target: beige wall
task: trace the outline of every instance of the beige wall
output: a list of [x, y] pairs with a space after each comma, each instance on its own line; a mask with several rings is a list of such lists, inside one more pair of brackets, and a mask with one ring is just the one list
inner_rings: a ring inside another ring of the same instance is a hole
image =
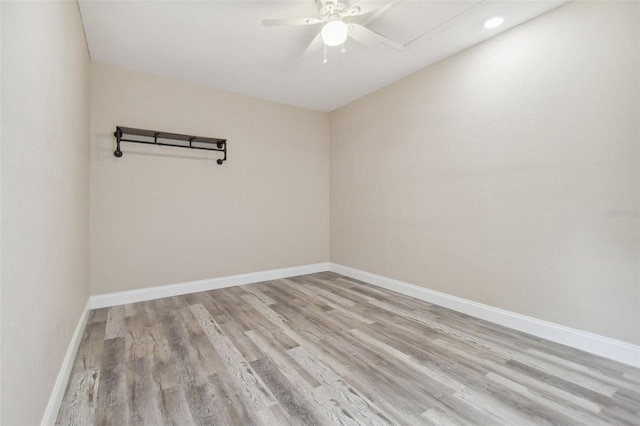
[[[280, 105], [99, 63], [92, 63], [91, 71], [91, 294], [98, 294], [329, 261], [329, 114]], [[114, 158], [115, 139], [113, 135], [116, 125], [216, 137], [227, 138], [229, 160], [222, 166], [216, 165], [214, 153], [123, 143], [123, 158]]]
[[40, 422], [72, 335], [88, 297], [88, 273], [89, 85], [89, 60], [77, 5], [73, 2], [2, 2], [2, 181], [1, 310], [2, 416], [0, 423], [4, 425], [34, 425]]
[[[437, 64], [332, 113], [331, 122], [331, 261], [512, 311], [637, 344], [640, 343], [640, 288], [638, 272], [639, 66], [639, 2], [574, 2]], [[625, 217], [608, 217], [607, 210], [621, 209]]]

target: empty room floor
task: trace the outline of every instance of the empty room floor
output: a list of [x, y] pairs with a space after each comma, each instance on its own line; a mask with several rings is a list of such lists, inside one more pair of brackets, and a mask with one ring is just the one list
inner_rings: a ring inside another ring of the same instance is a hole
[[638, 425], [640, 421], [640, 370], [328, 272], [95, 310], [91, 311], [58, 418], [58, 424], [237, 425], [273, 425], [359, 424], [523, 425], [531, 424]]

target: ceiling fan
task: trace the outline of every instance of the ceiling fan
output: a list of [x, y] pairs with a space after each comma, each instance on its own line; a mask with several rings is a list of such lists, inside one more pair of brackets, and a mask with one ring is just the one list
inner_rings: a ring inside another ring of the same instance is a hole
[[[344, 0], [316, 0], [319, 17], [271, 19], [264, 19], [262, 22], [264, 27], [279, 26], [299, 26], [318, 25], [322, 24], [322, 28], [305, 52], [305, 56], [317, 46], [321, 40], [325, 46], [343, 46], [342, 50], [344, 53], [344, 44], [348, 37], [366, 46], [375, 46], [382, 43], [398, 50], [404, 50], [404, 45], [389, 39], [365, 26], [370, 24], [404, 0], [395, 0], [381, 7], [370, 10], [364, 10], [357, 4], [357, 0], [350, 5]], [[324, 58], [326, 63], [326, 49]]]

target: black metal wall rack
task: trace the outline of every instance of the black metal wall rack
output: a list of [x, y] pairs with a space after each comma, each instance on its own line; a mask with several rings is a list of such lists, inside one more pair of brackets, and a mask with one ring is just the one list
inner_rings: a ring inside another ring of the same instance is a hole
[[[116, 139], [117, 146], [114, 155], [117, 157], [122, 157], [123, 153], [120, 148], [121, 142], [127, 142], [156, 145], [169, 146], [181, 148], [195, 149], [221, 152], [224, 154], [223, 158], [217, 159], [217, 163], [220, 164], [227, 160], [227, 140], [225, 139], [194, 136], [149, 130], [117, 126], [114, 135]], [[184, 142], [183, 144], [173, 143], [168, 143], [161, 140], [171, 140]], [[138, 137], [138, 139], [129, 139], [130, 137]], [[140, 138], [148, 138], [146, 139], [139, 139]]]

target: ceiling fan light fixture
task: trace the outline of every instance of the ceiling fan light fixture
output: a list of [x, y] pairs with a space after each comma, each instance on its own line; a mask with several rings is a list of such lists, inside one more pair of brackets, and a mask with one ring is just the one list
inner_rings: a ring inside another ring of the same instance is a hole
[[343, 44], [346, 40], [348, 36], [348, 27], [346, 23], [339, 19], [335, 19], [325, 24], [321, 31], [322, 41], [328, 46], [337, 46]]

